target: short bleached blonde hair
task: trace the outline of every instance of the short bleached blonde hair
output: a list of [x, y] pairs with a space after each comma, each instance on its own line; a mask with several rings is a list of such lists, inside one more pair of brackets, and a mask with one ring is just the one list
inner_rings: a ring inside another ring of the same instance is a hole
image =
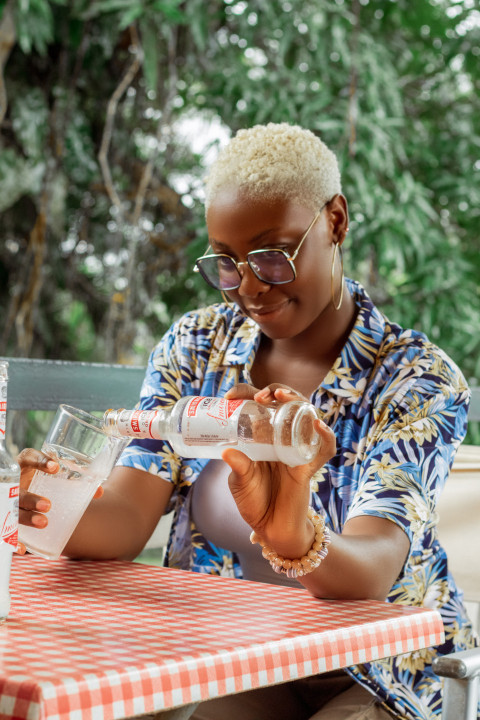
[[206, 179], [205, 212], [223, 188], [236, 185], [248, 198], [262, 200], [288, 199], [308, 207], [314, 211], [319, 209], [335, 195], [341, 192], [341, 179], [336, 156], [313, 132], [296, 125], [270, 123], [239, 130], [229, 144], [221, 150]]

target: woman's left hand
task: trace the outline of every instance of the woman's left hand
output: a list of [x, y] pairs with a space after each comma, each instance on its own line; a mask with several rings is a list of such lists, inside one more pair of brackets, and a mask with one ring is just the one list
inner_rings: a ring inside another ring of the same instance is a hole
[[[279, 462], [258, 462], [250, 460], [244, 453], [231, 448], [224, 451], [222, 457], [232, 469], [229, 479], [229, 486], [240, 513], [244, 519], [266, 544], [285, 557], [296, 558], [301, 557], [311, 548], [314, 534], [313, 526], [307, 515], [307, 511], [310, 499], [310, 481], [313, 476], [336, 452], [335, 436], [325, 423], [318, 419], [313, 425], [322, 439], [318, 454], [309, 464], [291, 467]], [[283, 403], [295, 400], [308, 401], [303, 396], [292, 389], [282, 385], [273, 384], [259, 390], [248, 385], [237, 385], [226, 394], [227, 399], [253, 399], [261, 404], [269, 404], [273, 401]]]

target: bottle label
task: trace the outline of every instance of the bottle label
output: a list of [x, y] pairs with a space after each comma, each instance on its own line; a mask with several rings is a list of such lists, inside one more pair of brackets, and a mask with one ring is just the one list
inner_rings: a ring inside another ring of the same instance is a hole
[[151, 430], [152, 423], [155, 417], [155, 413], [151, 411], [136, 410], [132, 412], [126, 411], [121, 413], [117, 421], [117, 427], [122, 434], [122, 430], [129, 434], [134, 433], [142, 438], [147, 437], [153, 438]]
[[16, 549], [18, 542], [18, 530], [19, 490], [19, 485], [13, 485], [9, 483], [0, 483], [0, 542], [4, 542], [12, 546], [12, 550]]
[[192, 398], [184, 407], [182, 419], [182, 440], [188, 446], [227, 443], [231, 443], [237, 441], [237, 432], [240, 409], [246, 400], [228, 400], [224, 398], [199, 397]]

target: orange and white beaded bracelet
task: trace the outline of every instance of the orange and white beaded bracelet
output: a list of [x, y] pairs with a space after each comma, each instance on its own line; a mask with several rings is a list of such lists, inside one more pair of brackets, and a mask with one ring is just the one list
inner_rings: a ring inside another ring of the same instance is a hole
[[308, 509], [308, 516], [314, 526], [315, 534], [314, 541], [311, 548], [306, 555], [298, 559], [281, 558], [272, 548], [268, 547], [253, 530], [250, 536], [250, 541], [254, 544], [258, 543], [262, 548], [262, 555], [268, 561], [275, 572], [285, 574], [290, 578], [294, 578], [303, 576], [311, 572], [321, 564], [322, 560], [328, 555], [328, 546], [331, 542], [330, 531], [325, 525], [324, 518], [316, 513], [316, 511], [310, 506]]

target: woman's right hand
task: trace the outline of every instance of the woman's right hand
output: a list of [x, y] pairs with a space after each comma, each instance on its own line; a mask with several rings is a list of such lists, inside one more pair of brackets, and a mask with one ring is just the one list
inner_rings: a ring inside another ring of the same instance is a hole
[[[29, 492], [29, 486], [34, 475], [37, 470], [54, 475], [59, 469], [59, 463], [42, 452], [31, 448], [26, 448], [16, 457], [21, 470], [19, 501], [19, 524], [30, 526], [40, 529], [45, 528], [48, 524], [47, 514], [51, 507], [49, 498]], [[17, 548], [17, 554], [25, 554], [26, 550], [24, 545], [19, 541]], [[104, 492], [100, 485], [93, 498], [99, 498]]]
[[18, 455], [17, 460], [21, 470], [20, 483], [19, 506], [19, 523], [24, 525], [31, 526], [38, 528], [43, 528], [47, 526], [48, 520], [45, 514], [50, 510], [51, 504], [49, 499], [29, 492], [28, 488], [34, 475], [37, 470], [50, 474], [54, 474], [58, 471], [59, 467], [58, 463], [40, 451], [30, 448], [26, 448]]
[[[19, 524], [35, 527], [41, 529], [47, 526], [48, 520], [45, 514], [50, 510], [51, 504], [50, 500], [45, 497], [37, 495], [28, 491], [31, 481], [36, 471], [40, 470], [47, 473], [55, 474], [59, 468], [58, 463], [41, 452], [31, 448], [26, 448], [18, 455], [17, 460], [21, 470], [20, 481], [19, 506]], [[25, 554], [26, 550], [25, 546], [19, 541], [17, 547], [16, 552], [21, 555]]]

